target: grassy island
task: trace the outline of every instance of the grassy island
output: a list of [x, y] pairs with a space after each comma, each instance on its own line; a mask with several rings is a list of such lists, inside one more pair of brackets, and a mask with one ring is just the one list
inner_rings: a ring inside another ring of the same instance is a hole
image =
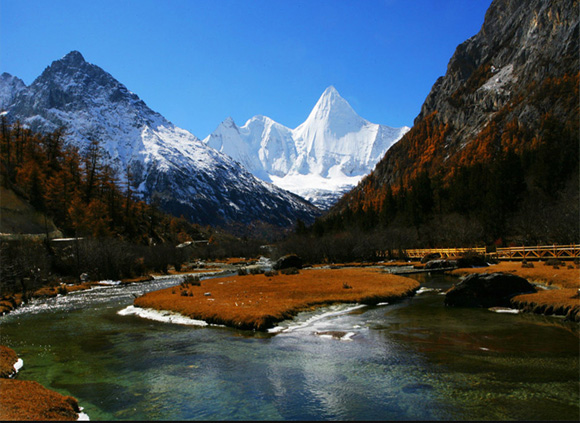
[[380, 302], [389, 301], [412, 295], [419, 285], [415, 280], [381, 272], [377, 269], [353, 268], [341, 269], [313, 269], [303, 270], [298, 274], [254, 274], [206, 280], [148, 293], [134, 300], [135, 306], [163, 311], [173, 311], [194, 319], [245, 329], [266, 330], [278, 322], [292, 317], [301, 311], [335, 303], [351, 303], [376, 304]]
[[547, 262], [532, 262], [524, 264], [520, 262], [502, 262], [485, 268], [464, 268], [455, 270], [450, 273], [458, 276], [474, 273], [490, 273], [497, 272], [512, 273], [524, 278], [531, 282], [539, 283], [556, 289], [539, 290], [535, 293], [515, 296], [511, 301], [513, 306], [522, 310], [542, 314], [564, 315], [571, 320], [580, 321], [580, 299], [579, 295], [580, 283], [580, 269], [572, 263], [567, 263], [556, 265], [551, 265]]

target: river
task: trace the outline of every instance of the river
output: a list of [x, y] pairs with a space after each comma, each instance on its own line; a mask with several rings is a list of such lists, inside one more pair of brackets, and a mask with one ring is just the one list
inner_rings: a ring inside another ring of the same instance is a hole
[[[257, 333], [216, 326], [199, 327], [167, 323], [117, 313], [132, 304], [135, 295], [180, 283], [175, 277], [144, 284], [104, 287], [32, 303], [0, 318], [0, 343], [14, 349], [25, 362], [17, 378], [36, 381], [63, 394], [75, 396], [91, 420], [577, 420], [580, 416], [579, 393], [579, 342], [578, 325], [558, 318], [523, 314], [496, 313], [488, 310], [445, 308], [441, 293], [458, 280], [444, 275], [414, 275], [423, 285], [418, 295], [396, 304], [357, 308], [354, 304], [330, 307], [299, 315], [295, 320], [283, 323], [277, 333]], [[346, 338], [319, 335], [334, 331], [350, 333]]]

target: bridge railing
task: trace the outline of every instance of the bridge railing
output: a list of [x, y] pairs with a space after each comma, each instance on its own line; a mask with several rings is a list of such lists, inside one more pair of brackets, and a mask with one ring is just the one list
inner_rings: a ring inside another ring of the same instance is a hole
[[497, 248], [495, 253], [491, 253], [492, 257], [499, 259], [539, 259], [556, 258], [561, 259], [572, 258], [576, 258], [580, 257], [580, 244], [571, 244], [569, 245], [555, 245], [533, 246], [509, 247], [501, 248]]
[[419, 259], [431, 254], [438, 254], [442, 258], [451, 258], [460, 256], [466, 253], [476, 253], [500, 260], [518, 260], [529, 259], [536, 260], [552, 258], [563, 259], [571, 259], [580, 257], [580, 244], [560, 245], [555, 245], [506, 247], [498, 248], [494, 251], [487, 251], [486, 247], [462, 248], [443, 248], [421, 249], [409, 249], [404, 251], [408, 258], [417, 258]]
[[430, 254], [439, 254], [443, 258], [457, 257], [457, 256], [472, 252], [473, 253], [485, 254], [487, 248], [483, 247], [477, 247], [473, 248], [445, 248], [423, 249], [410, 249], [405, 251], [406, 255], [410, 258], [422, 258]]

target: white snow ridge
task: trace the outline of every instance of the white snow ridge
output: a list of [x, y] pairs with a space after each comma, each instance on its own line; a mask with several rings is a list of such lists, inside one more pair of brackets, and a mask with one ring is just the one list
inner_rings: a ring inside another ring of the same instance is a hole
[[343, 193], [349, 190], [371, 171], [388, 149], [408, 131], [408, 127], [394, 128], [369, 122], [358, 115], [332, 85], [325, 90], [305, 122], [294, 129], [290, 129], [264, 116], [256, 116], [247, 121], [244, 126], [238, 128], [232, 118], [227, 118], [203, 142], [238, 161], [257, 177], [301, 196], [323, 209], [330, 207]]

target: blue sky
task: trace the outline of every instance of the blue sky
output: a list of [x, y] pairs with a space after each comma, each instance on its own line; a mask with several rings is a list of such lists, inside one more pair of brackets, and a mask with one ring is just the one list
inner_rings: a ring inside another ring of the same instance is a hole
[[203, 139], [230, 115], [240, 125], [253, 116], [261, 113], [292, 129], [303, 122], [326, 87], [333, 85], [361, 116], [372, 122], [394, 126], [411, 125], [434, 82], [445, 73], [448, 62], [457, 45], [479, 32], [490, 0], [188, 0], [0, 0], [0, 71], [20, 77], [28, 85], [53, 61], [73, 50], [81, 51], [86, 60], [101, 67], [138, 95], [152, 108], [177, 125]]

